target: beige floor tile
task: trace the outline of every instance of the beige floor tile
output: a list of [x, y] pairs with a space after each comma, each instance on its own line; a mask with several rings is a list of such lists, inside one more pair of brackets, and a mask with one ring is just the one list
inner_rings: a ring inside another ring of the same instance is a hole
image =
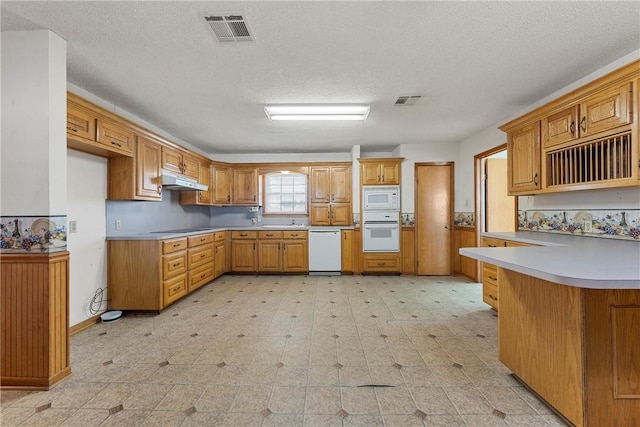
[[335, 415], [323, 415], [309, 414], [305, 414], [303, 427], [342, 427], [343, 425], [342, 419]]
[[379, 414], [379, 408], [377, 399], [373, 388], [365, 387], [341, 387], [342, 408], [349, 414], [375, 415]]
[[20, 424], [20, 426], [24, 426], [33, 427], [38, 426], [46, 427], [63, 425], [64, 421], [70, 417], [75, 410], [67, 408], [59, 408], [61, 409], [50, 408], [40, 412], [36, 412]]
[[8, 427], [17, 426], [25, 420], [30, 417], [35, 413], [33, 408], [10, 407], [8, 408], [3, 408], [0, 414], [0, 425]]
[[368, 368], [364, 367], [350, 366], [346, 366], [339, 369], [340, 386], [345, 387], [354, 387], [368, 384], [372, 384], [370, 373]]
[[427, 415], [423, 421], [424, 425], [430, 427], [472, 427], [471, 425], [467, 425], [462, 417], [458, 415]]
[[385, 427], [419, 427], [424, 426], [422, 420], [414, 415], [384, 415], [383, 418]]
[[200, 397], [204, 392], [206, 386], [189, 384], [190, 385], [176, 385], [169, 391], [156, 407], [157, 410], [168, 411], [183, 411], [195, 405]]
[[107, 417], [99, 427], [107, 427], [140, 426], [144, 424], [145, 420], [151, 413], [151, 411], [127, 410], [123, 410]]
[[213, 412], [201, 412], [199, 411], [197, 412], [185, 417], [180, 427], [202, 427], [204, 426], [211, 427], [224, 426], [225, 414]]
[[305, 366], [284, 366], [278, 368], [275, 384], [277, 386], [306, 386], [308, 382], [307, 377], [308, 371], [309, 369]]
[[205, 387], [203, 392], [195, 405], [195, 406], [198, 411], [218, 412], [227, 412], [230, 408], [239, 388], [238, 386], [229, 386], [211, 385]]
[[112, 383], [99, 392], [90, 400], [81, 407], [85, 408], [104, 409], [109, 409], [124, 403], [139, 387], [139, 384], [131, 383]]
[[339, 384], [339, 372], [337, 368], [333, 366], [310, 366], [308, 372], [308, 386], [333, 386], [337, 387]]
[[406, 387], [398, 386], [399, 387], [380, 388], [376, 388], [375, 391], [379, 404], [380, 410], [382, 414], [409, 415], [414, 414], [417, 408], [409, 391]]
[[242, 379], [248, 367], [244, 366], [231, 366], [227, 365], [218, 369], [215, 374], [209, 382], [210, 384], [225, 385], [242, 385]]
[[142, 384], [124, 402], [122, 406], [126, 409], [151, 410], [155, 409], [165, 396], [173, 387], [173, 386], [165, 384]]
[[241, 381], [243, 385], [270, 385], [274, 383], [276, 376], [278, 372], [278, 368], [273, 365], [252, 365], [247, 368], [245, 373]]
[[384, 427], [384, 422], [382, 416], [378, 415], [351, 415], [351, 414], [344, 419], [343, 424], [346, 427]]
[[261, 426], [262, 422], [264, 421], [264, 417], [259, 413], [229, 413], [225, 415], [224, 420], [222, 425], [226, 427], [256, 427]]
[[340, 389], [337, 387], [307, 387], [306, 399], [305, 414], [323, 414], [327, 415], [332, 414], [336, 414], [341, 409], [341, 402]]
[[63, 425], [66, 427], [95, 427], [100, 425], [109, 415], [109, 411], [105, 409], [79, 409], [73, 413], [70, 417], [63, 421]]
[[141, 425], [147, 427], [180, 427], [187, 416], [184, 412], [166, 411], [153, 411], [143, 422]]
[[401, 370], [394, 367], [371, 367], [369, 368], [371, 379], [371, 383], [377, 385], [400, 386], [405, 385], [404, 380], [401, 373]]
[[509, 414], [534, 414], [536, 413], [532, 407], [524, 401], [516, 391], [512, 387], [506, 386], [488, 386], [486, 387], [478, 387], [479, 392], [485, 397], [494, 408]]
[[304, 414], [306, 395], [306, 387], [278, 387], [274, 387], [267, 407], [274, 413], [300, 414]]
[[549, 425], [543, 417], [539, 415], [508, 415], [505, 417], [505, 421], [509, 426], [524, 427], [548, 427]]
[[463, 387], [443, 387], [445, 392], [460, 414], [491, 414], [494, 409], [490, 403], [486, 399], [479, 390], [474, 387], [465, 386]]
[[274, 413], [266, 417], [262, 423], [262, 427], [289, 427], [302, 426], [304, 421], [304, 414], [282, 414]]
[[467, 425], [476, 427], [503, 427], [508, 425], [504, 420], [500, 418], [493, 415], [462, 415], [463, 420], [465, 421]]
[[258, 413], [268, 407], [269, 400], [271, 393], [272, 387], [268, 386], [241, 386], [238, 390], [229, 412], [253, 412]]
[[409, 389], [412, 396], [419, 410], [420, 410], [426, 414], [457, 414], [458, 412], [442, 388], [434, 386], [435, 387], [415, 387]]

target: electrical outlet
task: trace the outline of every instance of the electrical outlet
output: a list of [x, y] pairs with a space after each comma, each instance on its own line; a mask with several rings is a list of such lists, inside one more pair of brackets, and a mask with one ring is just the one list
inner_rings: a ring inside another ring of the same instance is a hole
[[589, 220], [583, 220], [582, 223], [582, 229], [584, 233], [592, 233], [593, 231], [592, 226], [592, 222]]
[[116, 230], [120, 230], [122, 226], [121, 220], [115, 220], [115, 228]]
[[69, 221], [69, 233], [77, 233], [77, 221]]

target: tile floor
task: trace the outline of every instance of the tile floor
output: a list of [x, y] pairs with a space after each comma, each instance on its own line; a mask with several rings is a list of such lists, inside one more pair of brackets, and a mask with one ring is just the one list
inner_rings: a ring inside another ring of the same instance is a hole
[[126, 316], [113, 323], [97, 324], [71, 338], [72, 374], [47, 392], [4, 391], [1, 395], [0, 424], [4, 426], [270, 426], [564, 426], [558, 417], [513, 379], [497, 357], [497, 317], [481, 300], [481, 286], [461, 277], [338, 276], [224, 276], [155, 316]]

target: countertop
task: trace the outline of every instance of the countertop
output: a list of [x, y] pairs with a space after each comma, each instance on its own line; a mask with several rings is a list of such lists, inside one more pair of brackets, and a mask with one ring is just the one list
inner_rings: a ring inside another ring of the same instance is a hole
[[459, 254], [475, 259], [488, 262], [510, 270], [556, 283], [572, 286], [595, 289], [640, 289], [640, 242], [624, 240], [563, 235], [549, 233], [525, 232], [484, 233], [483, 237], [491, 237], [539, 245], [534, 247], [464, 248], [459, 249]]
[[158, 231], [133, 234], [113, 235], [106, 237], [106, 240], [160, 240], [171, 239], [221, 231], [241, 230], [256, 231], [282, 230], [287, 231], [303, 230], [308, 231], [337, 231], [345, 229], [354, 229], [354, 226], [294, 226], [286, 225], [280, 226], [276, 225], [260, 226], [232, 226], [200, 227], [191, 229]]

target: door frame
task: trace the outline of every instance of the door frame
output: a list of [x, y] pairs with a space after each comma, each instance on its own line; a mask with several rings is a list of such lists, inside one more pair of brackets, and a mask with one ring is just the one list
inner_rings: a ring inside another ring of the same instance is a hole
[[[482, 229], [481, 223], [483, 225], [485, 213], [482, 207], [482, 184], [484, 171], [483, 164], [483, 160], [499, 152], [507, 150], [507, 142], [503, 143], [503, 144], [480, 153], [474, 156], [474, 204], [476, 247], [481, 247]], [[515, 195], [515, 230], [518, 230], [518, 199]], [[482, 263], [477, 261], [476, 272], [478, 278], [482, 278]]]
[[416, 162], [414, 165], [414, 210], [415, 220], [414, 218], [415, 228], [414, 233], [416, 237], [414, 243], [414, 255], [415, 253], [414, 268], [417, 276], [418, 274], [418, 247], [417, 228], [419, 223], [418, 196], [419, 185], [418, 184], [418, 167], [423, 166], [450, 166], [449, 180], [450, 190], [449, 194], [450, 198], [449, 221], [450, 233], [449, 256], [450, 260], [449, 275], [453, 274], [455, 261], [454, 246], [454, 241], [455, 237], [454, 230], [455, 195], [455, 161], [444, 161], [442, 162]]

